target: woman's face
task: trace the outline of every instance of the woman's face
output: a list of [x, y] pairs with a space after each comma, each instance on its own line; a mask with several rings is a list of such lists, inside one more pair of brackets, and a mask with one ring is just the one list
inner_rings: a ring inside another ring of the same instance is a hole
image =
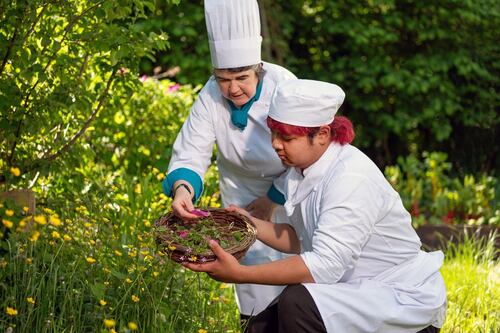
[[301, 169], [305, 169], [317, 161], [327, 148], [330, 141], [330, 128], [327, 126], [322, 126], [319, 132], [311, 138], [307, 136], [289, 135], [283, 135], [273, 130], [272, 133], [272, 146], [283, 164], [289, 167], [297, 167]]
[[241, 107], [255, 95], [258, 82], [258, 77], [255, 70], [251, 69], [240, 72], [232, 72], [222, 69], [215, 69], [215, 76], [221, 92], [224, 97], [232, 101], [237, 108]]

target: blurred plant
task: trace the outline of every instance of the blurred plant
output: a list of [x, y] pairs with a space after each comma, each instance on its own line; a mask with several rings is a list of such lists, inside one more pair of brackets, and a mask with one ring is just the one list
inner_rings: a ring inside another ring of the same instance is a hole
[[467, 175], [461, 180], [448, 175], [451, 169], [451, 164], [447, 162], [447, 155], [440, 152], [422, 153], [423, 161], [418, 160], [415, 156], [411, 155], [405, 158], [398, 158], [398, 164], [385, 168], [385, 175], [394, 188], [399, 192], [405, 206], [413, 216], [414, 224], [433, 223], [448, 223], [485, 224], [500, 225], [499, 219], [500, 211], [497, 206], [496, 195], [497, 178], [483, 174], [478, 177]]

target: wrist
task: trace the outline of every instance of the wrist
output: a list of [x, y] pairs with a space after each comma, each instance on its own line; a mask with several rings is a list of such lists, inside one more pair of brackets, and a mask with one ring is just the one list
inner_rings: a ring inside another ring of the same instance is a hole
[[190, 196], [192, 200], [193, 196], [193, 191], [190, 187], [190, 186], [185, 183], [181, 183], [177, 185], [176, 185], [173, 190], [173, 197], [174, 199], [177, 194], [177, 191], [180, 189], [184, 189]]

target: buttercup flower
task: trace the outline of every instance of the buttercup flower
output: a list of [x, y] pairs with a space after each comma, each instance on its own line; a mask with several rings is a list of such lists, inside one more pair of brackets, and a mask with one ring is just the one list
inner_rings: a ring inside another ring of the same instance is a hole
[[51, 215], [49, 219], [50, 224], [57, 227], [61, 225], [62, 224], [61, 221], [58, 216], [54, 215]]
[[41, 225], [45, 225], [47, 222], [46, 217], [43, 215], [38, 215], [34, 217], [35, 222]]
[[15, 167], [11, 167], [10, 170], [11, 174], [15, 176], [16, 177], [20, 176], [21, 174], [21, 172], [19, 168]]
[[112, 319], [104, 319], [104, 323], [105, 327], [110, 328], [114, 327], [116, 325], [116, 321]]
[[128, 324], [128, 328], [133, 331], [134, 331], [138, 329], [138, 325], [137, 324], [133, 322], [129, 322]]
[[132, 295], [131, 300], [132, 298], [132, 301], [136, 303], [137, 302], [139, 302], [140, 298], [135, 295]]
[[86, 260], [88, 263], [93, 264], [97, 261], [95, 259], [91, 257], [87, 257]]
[[34, 242], [38, 240], [40, 236], [40, 232], [38, 231], [34, 231], [30, 238], [30, 240]]
[[5, 215], [10, 217], [14, 215], [14, 211], [10, 209], [8, 209], [5, 211]]
[[9, 229], [13, 227], [13, 222], [12, 222], [8, 220], [3, 219], [2, 222], [2, 223], [5, 227]]
[[11, 316], [15, 316], [19, 313], [18, 312], [15, 308], [10, 307], [6, 307], [5, 311], [7, 314], [7, 315]]
[[108, 303], [104, 300], [102, 298], [99, 302], [99, 304], [102, 306], [104, 306]]
[[29, 298], [26, 298], [26, 301], [31, 304], [35, 304], [35, 300], [31, 297], [27, 297]]

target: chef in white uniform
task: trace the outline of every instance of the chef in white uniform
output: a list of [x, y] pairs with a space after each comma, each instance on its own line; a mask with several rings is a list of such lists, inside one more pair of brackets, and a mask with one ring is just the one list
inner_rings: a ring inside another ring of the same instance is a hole
[[[211, 160], [214, 144], [217, 148], [217, 163], [220, 179], [220, 189], [223, 206], [234, 203], [241, 207], [246, 207], [253, 215], [272, 220], [285, 221], [286, 215], [283, 207], [284, 199], [278, 177], [284, 173], [285, 169], [269, 143], [272, 137], [266, 123], [272, 94], [278, 82], [296, 78], [293, 74], [283, 67], [261, 61], [261, 43], [259, 11], [256, 0], [205, 0], [205, 16], [212, 62], [214, 72], [200, 92], [174, 144], [167, 176], [163, 183], [164, 192], [174, 198], [172, 208], [175, 214], [184, 218], [195, 218], [190, 212], [203, 191], [203, 179]], [[248, 284], [236, 285], [237, 302], [243, 318], [260, 312], [283, 290], [282, 286], [267, 286]], [[247, 265], [259, 264], [282, 258], [283, 254], [257, 241], [241, 261]]]
[[[350, 144], [354, 136], [351, 123], [344, 117], [334, 117], [346, 96], [340, 87], [329, 83], [306, 80], [293, 80], [279, 83], [272, 100], [268, 123], [272, 131], [272, 146], [284, 164], [290, 167], [287, 172], [284, 192], [286, 199], [285, 208], [291, 224], [275, 224], [251, 217], [257, 228], [258, 239], [279, 250], [297, 254], [271, 263], [254, 266], [242, 265], [212, 240], [209, 244], [219, 259], [207, 264], [185, 264], [186, 268], [207, 273], [215, 279], [228, 282], [274, 284], [288, 285], [281, 295], [267, 308], [250, 321], [248, 332], [326, 332], [365, 333], [370, 332], [391, 333], [438, 332], [444, 321], [446, 308], [446, 292], [444, 282], [439, 270], [443, 261], [442, 251], [428, 253], [420, 250], [421, 243], [411, 224], [411, 217], [403, 205], [400, 197], [374, 163], [362, 152]], [[233, 206], [227, 209], [249, 215], [245, 210]]]

